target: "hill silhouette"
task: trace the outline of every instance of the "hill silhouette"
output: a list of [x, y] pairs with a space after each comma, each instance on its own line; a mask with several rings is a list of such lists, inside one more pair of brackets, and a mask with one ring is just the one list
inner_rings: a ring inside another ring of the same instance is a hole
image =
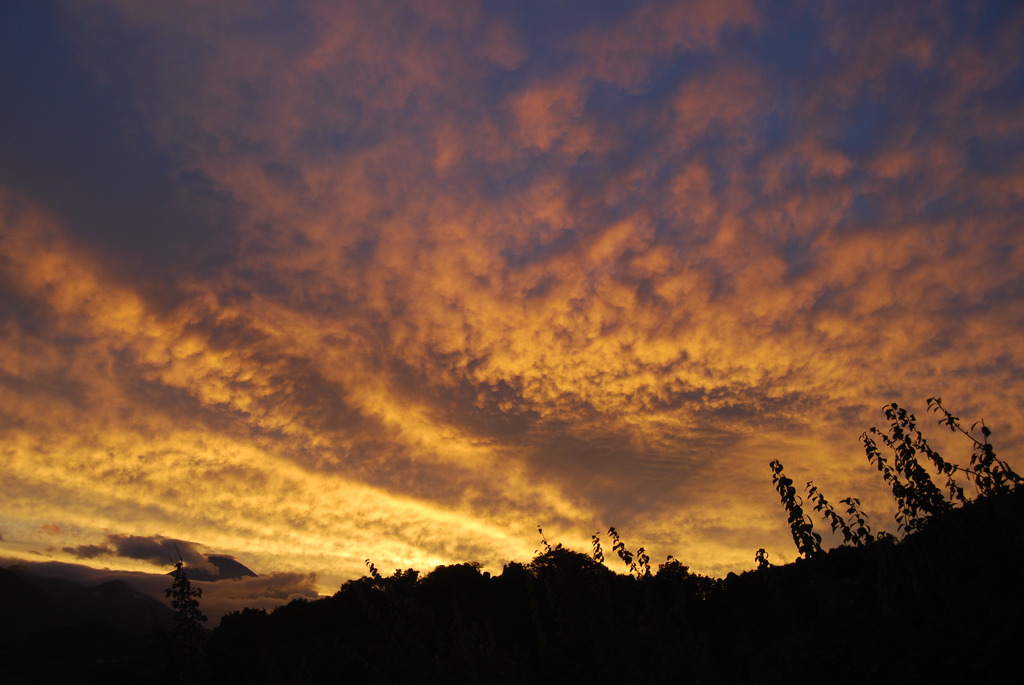
[[0, 569], [0, 608], [0, 682], [147, 682], [159, 677], [154, 647], [150, 634], [155, 626], [169, 624], [172, 611], [164, 604], [134, 589], [122, 580], [112, 580], [93, 585], [83, 585], [63, 579], [32, 576], [24, 568]]

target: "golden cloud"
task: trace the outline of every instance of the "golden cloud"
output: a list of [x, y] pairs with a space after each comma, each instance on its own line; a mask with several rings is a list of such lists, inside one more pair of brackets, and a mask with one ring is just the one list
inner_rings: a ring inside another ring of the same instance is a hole
[[[782, 549], [785, 534], [765, 465], [773, 457], [884, 512], [884, 497], [857, 453], [856, 438], [887, 400], [916, 403], [939, 392], [1004, 427], [1007, 448], [1020, 446], [1020, 276], [1024, 263], [1014, 216], [1023, 199], [1017, 166], [978, 171], [965, 150], [977, 140], [1006, 140], [1022, 130], [999, 107], [976, 104], [1007, 75], [979, 78], [976, 67], [1002, 56], [1019, 65], [1020, 52], [1004, 40], [982, 54], [962, 41], [941, 52], [925, 32], [900, 40], [906, 9], [868, 22], [871, 40], [862, 42], [817, 9], [828, 66], [787, 78], [770, 21], [749, 3], [694, 3], [684, 10], [651, 5], [561, 28], [563, 40], [539, 45], [528, 22], [478, 6], [458, 11], [449, 3], [409, 3], [378, 11], [314, 2], [273, 31], [269, 5], [247, 9], [253, 26], [240, 26], [234, 5], [190, 5], [188, 13], [112, 1], [69, 11], [86, 63], [112, 70], [94, 46], [123, 35], [145, 36], [152, 48], [120, 76], [155, 141], [173, 152], [176, 169], [201, 176], [234, 207], [230, 260], [215, 268], [175, 271], [173, 293], [156, 303], [153, 284], [116, 274], [115, 261], [43, 206], [10, 192], [2, 197], [1, 283], [21, 309], [0, 321], [3, 331], [4, 470], [11, 522], [61, 521], [72, 548], [117, 533], [192, 539], [251, 563], [333, 579], [360, 573], [366, 556], [385, 569], [476, 559], [492, 564], [530, 554], [536, 524], [574, 544], [609, 522], [700, 570], [724, 571], [752, 563], [757, 537]], [[911, 80], [934, 105], [928, 118], [887, 90], [908, 62], [914, 75], [934, 68], [950, 76], [949, 87]], [[99, 6], [119, 21], [97, 23]], [[851, 121], [880, 121], [873, 133]]]

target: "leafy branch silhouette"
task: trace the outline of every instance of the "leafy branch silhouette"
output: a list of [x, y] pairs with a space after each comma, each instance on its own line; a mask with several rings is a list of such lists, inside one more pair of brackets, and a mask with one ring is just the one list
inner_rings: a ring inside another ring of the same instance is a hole
[[[874, 426], [860, 436], [868, 460], [879, 472], [891, 491], [897, 506], [896, 514], [897, 530], [907, 535], [924, 529], [929, 522], [972, 501], [953, 476], [959, 472], [975, 485], [979, 498], [1007, 495], [1020, 488], [1022, 480], [1005, 461], [999, 459], [989, 441], [992, 431], [981, 419], [965, 430], [959, 419], [944, 407], [939, 396], [927, 399], [928, 410], [942, 415], [938, 423], [967, 437], [973, 443], [970, 465], [967, 469], [944, 459], [928, 442], [920, 430], [915, 415], [893, 402], [881, 408], [890, 426], [884, 431]], [[858, 499], [849, 496], [839, 502], [846, 505], [845, 517], [833, 507], [813, 482], [808, 480], [806, 487], [809, 501], [835, 534], [842, 534], [842, 545], [860, 547], [882, 540], [893, 540], [892, 536], [884, 531], [873, 535]], [[808, 558], [821, 552], [821, 536], [814, 532], [811, 520], [803, 511], [803, 504], [791, 479], [785, 476], [781, 462], [776, 459], [769, 463], [774, 485], [786, 510], [793, 540], [800, 554]], [[936, 484], [922, 462], [921, 455], [945, 480], [946, 495]], [[760, 569], [768, 562], [760, 549], [755, 559]], [[972, 432], [979, 428], [983, 439], [977, 439]]]

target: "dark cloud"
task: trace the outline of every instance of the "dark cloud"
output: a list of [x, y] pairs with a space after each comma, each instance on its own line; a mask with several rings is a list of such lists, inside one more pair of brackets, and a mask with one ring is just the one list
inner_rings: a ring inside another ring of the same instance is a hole
[[101, 556], [107, 556], [115, 554], [115, 550], [111, 547], [106, 545], [101, 545], [88, 544], [75, 547], [63, 547], [63, 551], [68, 553], [76, 557], [84, 559], [90, 559]]
[[202, 546], [197, 543], [158, 536], [146, 536], [110, 534], [104, 544], [89, 544], [72, 547], [66, 547], [62, 550], [79, 558], [88, 559], [104, 556], [111, 556], [150, 562], [155, 565], [170, 567], [179, 560], [184, 561], [187, 566], [195, 567], [208, 574], [210, 579], [216, 578], [218, 569], [210, 563], [206, 554], [201, 551]]
[[142, 536], [113, 534], [108, 536], [109, 543], [113, 548], [116, 555], [128, 558], [146, 561], [159, 565], [172, 565], [180, 559], [189, 564], [202, 564], [206, 562], [205, 556], [199, 551], [197, 543], [165, 538], [161, 536], [146, 537]]
[[180, 560], [184, 562], [188, 574], [191, 580], [212, 582], [227, 579], [236, 580], [248, 577], [256, 577], [255, 573], [242, 565], [234, 555], [205, 552], [198, 543], [155, 536], [141, 536], [112, 534], [107, 536], [107, 542], [101, 545], [91, 544], [63, 548], [64, 552], [82, 559], [91, 559], [99, 557], [118, 557], [146, 561], [158, 566], [171, 567]]

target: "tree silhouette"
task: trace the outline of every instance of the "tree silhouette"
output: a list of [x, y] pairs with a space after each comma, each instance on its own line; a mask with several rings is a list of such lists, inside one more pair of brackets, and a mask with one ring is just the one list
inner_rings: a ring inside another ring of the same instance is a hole
[[158, 631], [157, 638], [168, 660], [171, 671], [176, 674], [178, 682], [198, 682], [200, 666], [208, 633], [203, 624], [209, 619], [200, 610], [199, 599], [202, 595], [202, 588], [193, 588], [184, 568], [184, 562], [179, 558], [170, 574], [173, 580], [171, 586], [164, 591], [174, 611], [173, 624], [170, 631]]

